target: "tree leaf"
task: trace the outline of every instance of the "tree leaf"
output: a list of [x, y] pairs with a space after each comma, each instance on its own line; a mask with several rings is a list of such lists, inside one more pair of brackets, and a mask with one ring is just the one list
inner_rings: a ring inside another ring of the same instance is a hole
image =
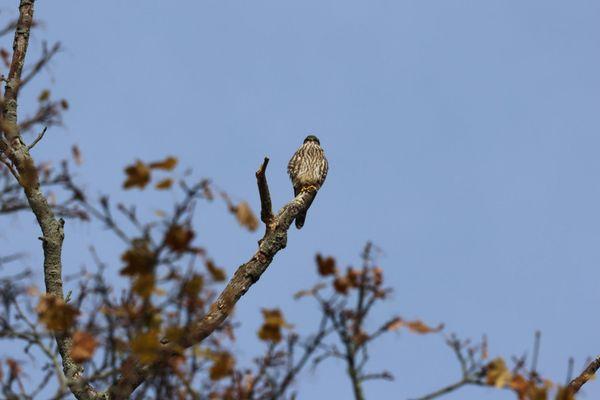
[[224, 270], [224, 269], [217, 267], [212, 260], [208, 259], [205, 261], [205, 265], [211, 276], [212, 276], [213, 280], [220, 282], [220, 281], [224, 281], [226, 278], [226, 274]]
[[433, 333], [441, 331], [443, 328], [443, 324], [441, 324], [436, 327], [431, 327], [419, 320], [414, 320], [416, 321], [407, 322], [406, 325], [412, 332], [422, 334]]
[[49, 330], [60, 331], [65, 331], [73, 326], [76, 318], [79, 314], [79, 311], [56, 296], [48, 294], [44, 294], [41, 298], [36, 308], [40, 320]]
[[139, 239], [134, 241], [133, 246], [124, 253], [121, 258], [127, 265], [119, 272], [123, 275], [132, 276], [139, 274], [146, 274], [151, 273], [154, 269], [156, 261], [154, 253], [149, 249], [146, 241]]
[[505, 361], [501, 358], [496, 358], [487, 365], [486, 370], [486, 383], [491, 386], [494, 386], [498, 388], [502, 388], [506, 386], [510, 382], [512, 377], [510, 372], [507, 367]]
[[335, 259], [331, 256], [327, 257], [324, 257], [320, 254], [316, 254], [316, 261], [318, 269], [319, 274], [322, 276], [335, 275], [337, 271]]
[[81, 363], [90, 360], [93, 355], [98, 344], [97, 340], [91, 334], [82, 331], [78, 331], [74, 333], [72, 340], [71, 356], [73, 360], [77, 363]]
[[235, 215], [237, 219], [240, 224], [248, 229], [248, 230], [253, 231], [257, 230], [259, 225], [259, 221], [251, 209], [247, 202], [243, 201], [234, 207]]
[[149, 167], [153, 169], [173, 170], [176, 166], [178, 162], [177, 158], [173, 157], [174, 156], [170, 156], [165, 159], [161, 161], [153, 162], [149, 164]]
[[214, 355], [214, 361], [209, 371], [209, 375], [211, 380], [216, 381], [224, 378], [232, 374], [235, 366], [235, 360], [231, 354], [227, 352], [221, 352]]
[[169, 178], [166, 178], [156, 183], [155, 188], [159, 190], [166, 190], [171, 188], [173, 183], [173, 179]]
[[151, 173], [149, 168], [141, 161], [137, 160], [134, 164], [126, 167], [125, 171], [127, 178], [123, 185], [124, 189], [129, 189], [133, 187], [137, 187], [143, 189], [150, 181], [151, 177]]
[[172, 225], [167, 232], [165, 238], [165, 243], [174, 251], [178, 252], [182, 252], [188, 249], [190, 242], [194, 239], [195, 234], [192, 230], [187, 227], [180, 225]]
[[152, 329], [147, 332], [138, 334], [132, 339], [130, 344], [132, 351], [137, 357], [142, 364], [150, 364], [157, 360], [159, 355], [159, 351], [161, 346], [158, 336], [158, 330]]

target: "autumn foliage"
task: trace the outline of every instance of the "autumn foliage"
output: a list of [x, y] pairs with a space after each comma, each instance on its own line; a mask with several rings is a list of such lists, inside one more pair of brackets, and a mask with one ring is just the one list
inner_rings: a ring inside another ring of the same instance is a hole
[[[84, 163], [84, 152], [74, 144], [68, 157], [57, 156], [53, 162], [39, 162], [28, 153], [43, 139], [46, 128], [60, 126], [70, 103], [44, 88], [31, 99], [18, 98], [35, 104], [35, 112], [17, 121], [9, 118], [19, 90], [26, 86], [58, 52], [60, 45], [44, 45], [37, 61], [26, 60], [29, 68], [19, 72], [18, 63], [25, 60], [27, 42], [23, 35], [38, 25], [31, 17], [33, 1], [21, 1], [19, 21], [7, 21], [0, 35], [14, 39], [14, 45], [2, 43], [0, 58], [9, 75], [2, 79], [5, 94], [0, 115], [0, 217], [34, 212], [43, 234], [40, 238], [44, 261], [44, 271], [24, 269], [22, 254], [2, 248], [0, 266], [6, 266], [0, 278], [0, 338], [15, 344], [15, 352], [0, 359], [0, 392], [5, 399], [64, 398], [95, 399], [191, 399], [228, 400], [296, 399], [301, 390], [303, 373], [320, 373], [324, 360], [334, 360], [345, 373], [355, 400], [365, 400], [365, 385], [374, 380], [394, 380], [394, 371], [381, 370], [370, 361], [374, 343], [383, 336], [401, 333], [438, 336], [457, 357], [458, 382], [436, 382], [432, 373], [431, 386], [441, 388], [416, 399], [435, 399], [469, 384], [509, 392], [518, 400], [574, 400], [580, 387], [593, 377], [600, 364], [600, 360], [592, 361], [584, 372], [572, 380], [572, 364], [566, 382], [558, 383], [542, 375], [537, 364], [541, 335], [536, 334], [532, 361], [522, 357], [491, 356], [487, 338], [475, 343], [447, 332], [440, 321], [424, 321], [394, 313], [380, 320], [374, 310], [390, 300], [393, 289], [389, 285], [379, 256], [382, 250], [369, 241], [353, 264], [344, 263], [331, 255], [306, 256], [307, 270], [315, 275], [315, 284], [289, 294], [317, 318], [314, 326], [303, 320], [289, 320], [283, 309], [267, 305], [255, 314], [263, 321], [256, 334], [262, 346], [254, 350], [250, 363], [236, 353], [236, 339], [246, 319], [232, 313], [214, 326], [204, 320], [212, 310], [235, 305], [251, 287], [237, 287], [233, 267], [224, 265], [204, 246], [193, 220], [197, 207], [222, 207], [233, 223], [248, 231], [256, 231], [262, 226], [250, 204], [204, 178], [183, 170], [174, 154], [158, 160], [135, 159], [123, 168], [118, 190], [172, 193], [171, 207], [150, 214], [138, 211], [140, 205], [118, 202], [119, 192], [94, 197], [74, 171]], [[93, 261], [93, 267], [67, 274], [59, 267], [64, 222], [76, 220], [114, 236], [122, 245], [115, 260], [100, 253], [92, 246], [86, 256]], [[268, 233], [273, 229], [265, 172], [268, 158], [256, 175], [263, 208], [260, 216]], [[259, 248], [249, 262], [272, 262], [275, 256]], [[76, 289], [63, 294], [63, 282], [73, 283]], [[44, 276], [45, 290], [41, 290], [40, 272]], [[24, 373], [35, 366], [37, 373]]]

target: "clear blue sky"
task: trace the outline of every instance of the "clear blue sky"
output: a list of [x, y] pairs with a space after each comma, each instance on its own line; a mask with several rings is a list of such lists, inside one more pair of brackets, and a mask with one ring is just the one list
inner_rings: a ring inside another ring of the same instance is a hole
[[[308, 132], [318, 135], [330, 161], [330, 175], [310, 212], [304, 230], [292, 232], [287, 247], [237, 308], [236, 317], [241, 321], [239, 351], [248, 356], [255, 354], [259, 307], [280, 306], [301, 331], [311, 326], [315, 315], [312, 304], [292, 301], [290, 294], [315, 282], [313, 255], [317, 251], [336, 255], [343, 264], [355, 263], [365, 240], [372, 240], [386, 251], [381, 263], [396, 294], [381, 316], [396, 312], [406, 317], [446, 323], [447, 331], [475, 338], [487, 332], [492, 356], [519, 354], [530, 349], [535, 329], [543, 331], [541, 371], [562, 382], [570, 355], [579, 368], [587, 357], [599, 354], [597, 306], [600, 302], [600, 156], [600, 3], [596, 1], [521, 0], [453, 1], [446, 0], [294, 1], [52, 1], [38, 1], [37, 14], [46, 24], [32, 39], [38, 46], [42, 39], [63, 41], [66, 51], [51, 64], [52, 91], [71, 100], [65, 129], [53, 128], [36, 152], [38, 157], [58, 159], [67, 153], [72, 142], [80, 143], [86, 161], [79, 175], [93, 194], [116, 191], [122, 180], [122, 167], [136, 158], [155, 159], [173, 153], [199, 176], [206, 176], [259, 209], [253, 174], [265, 154], [271, 157], [269, 177], [276, 206], [289, 199], [292, 190], [285, 172], [286, 162]], [[394, 372], [397, 381], [366, 384], [368, 399], [399, 400], [434, 389], [458, 379], [458, 366], [440, 336], [419, 337], [404, 333], [389, 335], [372, 350], [372, 365]], [[230, 272], [252, 254], [260, 235], [242, 232], [220, 204], [200, 209], [198, 241]], [[91, 262], [86, 247], [93, 241], [116, 262], [122, 247], [108, 235], [84, 224], [68, 225], [65, 257], [70, 270]], [[351, 398], [342, 365], [332, 362], [315, 373], [302, 376], [300, 399]], [[446, 396], [447, 400], [513, 400], [513, 394], [477, 388]], [[143, 204], [148, 211], [163, 207], [171, 200], [169, 193], [153, 198], [135, 193], [123, 197]], [[585, 390], [588, 399], [600, 397], [600, 382], [591, 382]], [[30, 217], [22, 216], [9, 222], [26, 230]], [[15, 235], [8, 243], [25, 240]]]

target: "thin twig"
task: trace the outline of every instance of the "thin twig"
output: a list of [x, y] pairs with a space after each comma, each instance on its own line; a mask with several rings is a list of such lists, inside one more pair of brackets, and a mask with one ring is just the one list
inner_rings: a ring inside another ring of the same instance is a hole
[[45, 126], [42, 131], [41, 131], [33, 142], [28, 146], [28, 150], [31, 150], [43, 137], [47, 130], [47, 126]]

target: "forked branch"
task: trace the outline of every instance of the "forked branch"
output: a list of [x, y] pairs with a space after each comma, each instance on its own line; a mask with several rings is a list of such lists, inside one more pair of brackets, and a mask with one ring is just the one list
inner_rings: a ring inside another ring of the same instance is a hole
[[189, 333], [178, 340], [173, 342], [164, 342], [163, 355], [158, 362], [151, 365], [143, 365], [132, 355], [123, 364], [131, 367], [124, 370], [119, 380], [108, 391], [110, 399], [128, 399], [135, 389], [140, 385], [170, 357], [180, 354], [181, 349], [186, 349], [201, 342], [209, 336], [226, 320], [241, 297], [255, 284], [271, 263], [274, 257], [278, 252], [286, 247], [287, 241], [287, 233], [294, 218], [309, 207], [315, 196], [315, 191], [304, 191], [285, 205], [281, 209], [276, 215], [272, 215], [271, 204], [271, 199], [266, 177], [268, 158], [265, 159], [256, 174], [257, 183], [261, 200], [261, 218], [265, 224], [265, 234], [259, 242], [258, 249], [247, 262], [240, 266], [216, 300], [210, 307], [208, 312], [193, 326]]

